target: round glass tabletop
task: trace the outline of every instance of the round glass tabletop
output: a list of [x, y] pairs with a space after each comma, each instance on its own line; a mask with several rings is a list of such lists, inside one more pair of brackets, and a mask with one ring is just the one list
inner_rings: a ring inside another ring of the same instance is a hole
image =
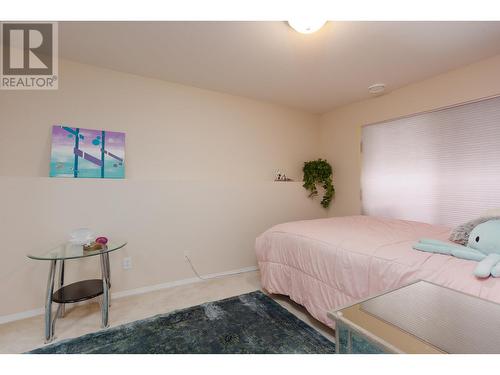
[[39, 255], [33, 255], [31, 254], [27, 255], [29, 258], [39, 260], [58, 260], [73, 259], [94, 256], [114, 251], [123, 248], [127, 243], [126, 241], [116, 240], [110, 240], [107, 244], [103, 249], [97, 250], [85, 250], [83, 245], [78, 245], [67, 242], [69, 243], [62, 244], [55, 248], [50, 250], [43, 254]]

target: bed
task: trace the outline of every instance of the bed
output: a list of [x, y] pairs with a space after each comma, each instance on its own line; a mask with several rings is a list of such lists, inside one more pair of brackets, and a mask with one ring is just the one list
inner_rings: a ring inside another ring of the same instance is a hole
[[418, 239], [424, 237], [446, 240], [451, 228], [411, 221], [407, 221], [366, 216], [349, 216], [323, 219], [291, 222], [277, 225], [269, 229], [256, 239], [256, 253], [261, 275], [262, 286], [270, 293], [286, 295], [296, 302], [304, 306], [315, 318], [332, 327], [333, 323], [327, 316], [328, 311], [419, 279], [427, 280], [454, 289], [500, 303], [500, 278], [477, 279], [473, 274], [473, 269], [477, 263], [444, 255], [427, 253], [414, 250], [412, 246]]

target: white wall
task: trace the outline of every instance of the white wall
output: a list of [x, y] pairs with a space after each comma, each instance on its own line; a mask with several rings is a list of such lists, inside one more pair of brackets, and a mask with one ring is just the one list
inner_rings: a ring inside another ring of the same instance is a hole
[[[193, 273], [183, 259], [183, 253], [188, 250], [200, 274], [216, 273], [255, 265], [254, 240], [259, 233], [278, 222], [327, 216], [317, 201], [310, 201], [300, 183], [272, 183], [273, 171], [278, 168], [299, 179], [303, 161], [319, 157], [316, 150], [319, 139], [318, 117], [292, 109], [228, 95], [122, 73], [67, 61], [61, 61], [59, 91], [0, 91], [0, 227], [2, 271], [0, 275], [0, 316], [42, 307], [48, 267], [47, 263], [26, 259], [25, 253], [41, 252], [64, 240], [71, 229], [87, 226], [106, 236], [128, 239], [129, 244], [124, 250], [111, 255], [113, 291], [117, 292], [192, 277]], [[70, 179], [48, 178], [51, 128], [53, 124], [121, 131], [126, 132], [126, 180]], [[80, 261], [69, 261], [68, 280], [94, 275], [98, 269], [97, 258]], [[132, 255], [133, 270], [121, 270], [121, 258]]]

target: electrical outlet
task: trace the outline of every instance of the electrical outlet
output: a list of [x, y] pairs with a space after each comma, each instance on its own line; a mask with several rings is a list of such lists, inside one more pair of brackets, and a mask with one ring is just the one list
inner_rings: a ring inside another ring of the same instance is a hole
[[132, 269], [132, 258], [130, 257], [124, 257], [122, 261], [122, 268], [125, 270]]
[[185, 250], [183, 253], [185, 259], [187, 262], [187, 258], [190, 258], [191, 254], [192, 253], [188, 250]]

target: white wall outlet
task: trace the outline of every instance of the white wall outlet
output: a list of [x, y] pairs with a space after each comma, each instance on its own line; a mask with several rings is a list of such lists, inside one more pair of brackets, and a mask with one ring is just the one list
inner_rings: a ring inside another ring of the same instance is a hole
[[130, 257], [126, 257], [122, 259], [122, 268], [125, 270], [132, 269], [132, 258]]
[[183, 252], [184, 258], [190, 258], [191, 254], [192, 253], [188, 250], [186, 250]]

